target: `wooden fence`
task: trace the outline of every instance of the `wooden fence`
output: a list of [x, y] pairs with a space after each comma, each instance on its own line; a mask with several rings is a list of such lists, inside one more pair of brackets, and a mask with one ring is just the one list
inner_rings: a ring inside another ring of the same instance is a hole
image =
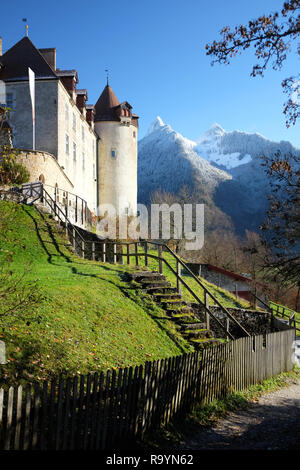
[[146, 363], [142, 366], [109, 371], [105, 374], [90, 374], [56, 382], [37, 384], [0, 390], [0, 449], [10, 450], [23, 449], [104, 449], [117, 448], [125, 443], [142, 437], [146, 431], [170, 420], [176, 413], [185, 412], [196, 402], [207, 403], [216, 398], [220, 398], [282, 372], [292, 370], [293, 366], [293, 344], [295, 337], [295, 330], [287, 330], [262, 336], [246, 337], [193, 353]]

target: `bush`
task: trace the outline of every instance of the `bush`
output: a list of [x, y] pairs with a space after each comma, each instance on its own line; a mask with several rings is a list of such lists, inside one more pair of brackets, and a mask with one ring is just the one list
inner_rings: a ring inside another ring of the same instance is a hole
[[0, 185], [22, 184], [28, 182], [30, 178], [30, 174], [23, 164], [17, 162], [18, 151], [13, 149], [9, 146], [2, 146], [0, 149]]

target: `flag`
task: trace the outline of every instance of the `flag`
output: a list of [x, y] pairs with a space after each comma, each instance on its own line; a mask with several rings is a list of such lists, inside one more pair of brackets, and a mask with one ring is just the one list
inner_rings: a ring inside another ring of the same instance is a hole
[[35, 150], [35, 73], [29, 68], [28, 67], [29, 82], [29, 86], [30, 94], [32, 109], [32, 116], [33, 134], [33, 150]]

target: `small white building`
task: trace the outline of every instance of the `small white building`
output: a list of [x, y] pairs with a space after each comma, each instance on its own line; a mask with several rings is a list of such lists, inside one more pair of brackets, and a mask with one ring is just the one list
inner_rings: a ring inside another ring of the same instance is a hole
[[[95, 106], [87, 104], [88, 94], [86, 89], [77, 89], [78, 75], [76, 70], [62, 70], [56, 67], [56, 48], [37, 49], [27, 35], [2, 55], [2, 40], [0, 44], [0, 80], [6, 85], [6, 104], [11, 110], [9, 120], [12, 131], [14, 147], [21, 150], [22, 161], [31, 173], [33, 181], [38, 177], [47, 185], [72, 192], [86, 201], [89, 209], [97, 216], [99, 204], [113, 204], [117, 213], [136, 214], [137, 200], [137, 144], [138, 116], [132, 113], [132, 106], [127, 102], [120, 103], [108, 83], [101, 94]], [[35, 73], [35, 123], [36, 129], [35, 152], [32, 148], [32, 111], [29, 88], [28, 67]], [[51, 158], [55, 160], [51, 165]]]

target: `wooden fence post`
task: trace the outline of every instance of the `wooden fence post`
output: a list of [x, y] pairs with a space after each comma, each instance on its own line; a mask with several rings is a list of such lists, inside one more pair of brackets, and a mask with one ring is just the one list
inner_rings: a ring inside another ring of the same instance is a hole
[[148, 266], [148, 243], [146, 240], [144, 244], [145, 258], [145, 266]]
[[137, 267], [139, 265], [138, 252], [138, 242], [137, 242], [134, 244], [135, 248], [135, 263]]
[[95, 261], [95, 244], [96, 243], [92, 242], [92, 260]]
[[103, 245], [102, 258], [102, 262], [105, 263], [106, 261], [106, 244], [104, 241]]
[[73, 240], [72, 238], [73, 249], [76, 250], [76, 233], [74, 227], [72, 230], [72, 234]]
[[83, 240], [81, 244], [82, 252], [82, 257], [84, 260], [85, 256], [85, 243]]
[[130, 246], [131, 245], [127, 244], [127, 264], [130, 265]]
[[162, 258], [161, 260], [162, 256], [162, 246], [160, 245], [158, 245], [158, 250], [159, 266], [159, 273], [161, 274], [163, 273]]
[[[206, 318], [206, 327], [209, 331], [210, 327], [210, 316], [208, 312], [207, 313], [207, 309], [205, 312]], [[205, 291], [204, 290], [205, 307], [208, 308], [209, 308], [209, 297], [207, 292]]]
[[181, 296], [182, 291], [181, 286], [181, 282], [179, 278], [180, 276], [181, 278], [181, 266], [178, 260], [176, 260], [176, 269], [177, 279], [176, 277], [177, 283], [177, 290], [178, 294], [180, 294]]
[[116, 264], [117, 262], [117, 246], [115, 242], [113, 245], [113, 263]]

